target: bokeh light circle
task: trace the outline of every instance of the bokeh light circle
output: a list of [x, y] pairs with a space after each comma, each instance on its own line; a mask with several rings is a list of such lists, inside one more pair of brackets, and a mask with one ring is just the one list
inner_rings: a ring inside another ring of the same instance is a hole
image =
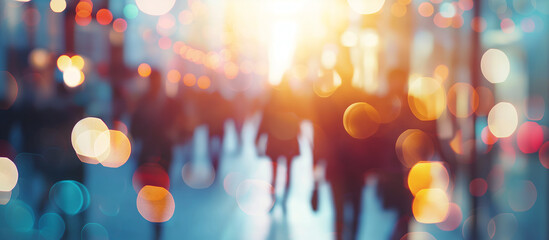
[[436, 238], [434, 236], [427, 232], [411, 232], [407, 233], [399, 239], [402, 240], [436, 240]]
[[117, 168], [125, 164], [129, 158], [131, 153], [131, 144], [127, 136], [123, 132], [115, 130], [109, 130], [103, 132], [98, 135], [95, 141], [94, 146], [94, 151], [97, 155], [97, 159], [103, 166], [113, 168]]
[[60, 240], [63, 235], [65, 231], [65, 222], [59, 214], [55, 213], [46, 213], [40, 217], [38, 224], [39, 228], [39, 233], [42, 238], [48, 240]]
[[448, 214], [445, 220], [442, 222], [436, 224], [438, 228], [444, 231], [452, 231], [458, 228], [461, 224], [463, 219], [463, 215], [460, 206], [455, 203], [450, 203], [449, 208]]
[[108, 232], [105, 227], [98, 223], [88, 223], [82, 228], [81, 233], [81, 239], [84, 240], [109, 240], [109, 237]]
[[227, 174], [223, 182], [223, 186], [226, 193], [231, 196], [236, 196], [236, 191], [240, 183], [245, 180], [244, 175], [238, 172], [232, 172], [228, 174]]
[[459, 118], [464, 118], [469, 117], [472, 113], [476, 111], [479, 105], [479, 96], [475, 89], [469, 84], [465, 83], [456, 83], [448, 90], [447, 100], [448, 108], [451, 113], [455, 116]]
[[409, 106], [413, 114], [421, 121], [429, 121], [438, 119], [442, 114], [446, 107], [446, 94], [444, 88], [438, 80], [432, 78], [422, 77], [411, 81], [408, 91], [408, 100]]
[[413, 201], [412, 207], [412, 211], [415, 218], [418, 222], [423, 223], [436, 223], [443, 222], [446, 218], [448, 214], [450, 205], [448, 197], [445, 192], [439, 189], [423, 189], [417, 193]]
[[133, 19], [137, 17], [139, 10], [135, 4], [128, 4], [124, 7], [123, 12], [123, 13], [126, 19]]
[[0, 205], [5, 205], [9, 203], [11, 199], [12, 193], [12, 191], [0, 191]]
[[168, 173], [166, 171], [160, 164], [156, 163], [149, 162], [141, 165], [134, 173], [132, 180], [133, 187], [136, 192], [140, 191], [143, 187], [147, 185], [156, 186], [162, 187], [169, 190], [170, 185], [170, 181]]
[[326, 74], [318, 78], [313, 84], [313, 91], [320, 97], [328, 97], [332, 95], [338, 88], [342, 83], [341, 77], [339, 75], [336, 71], [333, 71], [333, 74]]
[[18, 181], [19, 176], [17, 167], [12, 160], [9, 159], [4, 157], [0, 157], [0, 191], [5, 192], [9, 192], [13, 190], [13, 189], [16, 185]]
[[113, 16], [110, 10], [106, 9], [101, 9], [97, 11], [96, 15], [96, 19], [99, 24], [104, 25], [110, 24], [113, 19]]
[[10, 228], [16, 232], [23, 233], [27, 233], [33, 229], [35, 218], [34, 213], [31, 207], [22, 201], [16, 200], [11, 202], [5, 206], [4, 218], [8, 221], [5, 221], [6, 225]]
[[[95, 151], [97, 138], [102, 134], [109, 131], [108, 127], [101, 119], [93, 117], [87, 117], [77, 122], [73, 128], [71, 135], [71, 142], [73, 147], [75, 151], [78, 155], [81, 161], [87, 163], [92, 164], [96, 164], [100, 162], [96, 159], [98, 155]], [[103, 142], [103, 144], [107, 145], [111, 144], [108, 142]]]
[[70, 58], [71, 65], [79, 70], [83, 70], [85, 63], [85, 61], [83, 57], [79, 55], [75, 55]]
[[488, 188], [488, 184], [487, 181], [482, 178], [476, 178], [471, 181], [469, 185], [469, 190], [472, 196], [478, 197], [482, 196], [486, 193]]
[[360, 139], [364, 139], [369, 137], [376, 133], [379, 127], [380, 123], [380, 117], [378, 111], [373, 107], [369, 104], [364, 102], [359, 102], [350, 105], [344, 113], [343, 120], [343, 124], [345, 129], [350, 136], [354, 138]]
[[517, 133], [517, 144], [519, 148], [523, 153], [528, 154], [537, 152], [541, 146], [543, 142], [544, 136], [542, 127], [538, 124], [534, 122], [526, 122], [520, 126]]
[[113, 21], [113, 30], [116, 32], [121, 33], [125, 31], [126, 31], [127, 27], [127, 21], [121, 18], [118, 18]]
[[491, 132], [488, 127], [484, 127], [481, 133], [481, 138], [484, 143], [488, 145], [492, 145], [496, 143], [498, 139], [498, 138], [494, 136]]
[[482, 73], [486, 79], [492, 83], [500, 83], [505, 81], [509, 75], [510, 71], [510, 63], [508, 58], [506, 54], [502, 51], [498, 49], [488, 49], [483, 55], [481, 59], [481, 69]]
[[512, 239], [516, 232], [518, 227], [518, 223], [517, 219], [514, 214], [510, 213], [503, 213], [495, 216], [488, 222], [487, 229], [488, 234], [491, 239]]
[[185, 183], [190, 187], [196, 189], [202, 189], [210, 187], [213, 183], [215, 179], [215, 171], [211, 165], [207, 163], [194, 163], [188, 162], [183, 166], [182, 171], [182, 178]]
[[82, 184], [76, 181], [70, 180], [64, 180], [56, 183], [50, 188], [49, 195], [49, 199], [58, 207], [65, 213], [69, 215], [73, 215], [77, 214], [86, 210], [90, 203], [90, 195], [86, 187]]
[[157, 16], [163, 15], [167, 13], [174, 7], [176, 0], [135, 0], [136, 4], [139, 9], [140, 10], [145, 13], [150, 15]]
[[510, 103], [504, 102], [500, 102], [493, 107], [490, 111], [488, 115], [488, 126], [493, 135], [499, 138], [503, 138], [511, 136], [516, 129], [518, 124], [518, 114], [514, 106]]
[[424, 132], [418, 129], [408, 129], [401, 134], [398, 138], [395, 145], [395, 149], [397, 156], [402, 164], [407, 168], [413, 167], [417, 162], [430, 160], [434, 155], [434, 144], [430, 137]]
[[62, 55], [58, 57], [57, 62], [57, 66], [60, 71], [63, 72], [64, 70], [72, 65], [71, 58], [66, 55]]
[[526, 114], [528, 119], [534, 121], [538, 121], [543, 119], [545, 111], [545, 101], [543, 96], [537, 95], [533, 95], [528, 98], [526, 102], [526, 109], [527, 107]]
[[418, 7], [418, 12], [421, 16], [425, 17], [429, 17], [433, 15], [434, 11], [434, 9], [433, 5], [429, 2], [422, 2]]
[[63, 12], [66, 8], [67, 4], [65, 0], [51, 0], [50, 3], [50, 7], [53, 12], [58, 13]]
[[429, 162], [423, 161], [418, 163], [412, 167], [409, 173], [408, 178], [408, 185], [410, 190], [413, 195], [415, 195], [423, 189], [439, 189], [444, 191], [448, 188], [449, 182], [449, 175], [447, 170], [441, 162]]
[[274, 205], [274, 201], [273, 197], [274, 189], [272, 185], [264, 181], [258, 180], [243, 180], [239, 185], [236, 192], [236, 200], [239, 207], [242, 211], [249, 215], [256, 216], [268, 214], [268, 213]]
[[76, 87], [80, 85], [84, 82], [83, 74], [82, 73], [78, 68], [73, 66], [68, 66], [63, 73], [63, 78], [64, 82], [68, 87], [72, 88]]
[[537, 190], [534, 184], [530, 181], [521, 181], [512, 183], [507, 186], [507, 196], [509, 205], [514, 211], [519, 212], [523, 212], [528, 210], [532, 208], [535, 203], [537, 199]]
[[37, 69], [44, 70], [50, 63], [50, 54], [47, 50], [39, 48], [34, 48], [31, 52], [29, 56], [29, 62], [33, 67]]
[[141, 63], [138, 67], [138, 74], [142, 77], [146, 77], [150, 76], [152, 70], [151, 69], [150, 65], [146, 63]]
[[0, 110], [5, 110], [11, 107], [14, 103], [16, 101], [19, 89], [16, 79], [9, 72], [5, 71], [0, 71]]
[[142, 217], [151, 222], [165, 222], [171, 219], [174, 213], [175, 209], [175, 202], [172, 195], [169, 191], [162, 187], [146, 185], [139, 191], [136, 204], [137, 204], [137, 208]]
[[383, 6], [385, 2], [385, 0], [347, 0], [347, 1], [350, 6], [352, 10], [360, 14], [372, 14], [380, 11]]
[[539, 160], [543, 167], [549, 169], [549, 142], [546, 142], [540, 147], [539, 152]]

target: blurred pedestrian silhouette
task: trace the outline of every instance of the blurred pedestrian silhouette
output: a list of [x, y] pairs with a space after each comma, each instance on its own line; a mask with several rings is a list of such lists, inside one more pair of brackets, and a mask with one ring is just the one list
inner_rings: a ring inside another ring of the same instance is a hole
[[207, 126], [208, 130], [208, 141], [207, 146], [210, 159], [215, 172], [218, 173], [220, 164], [220, 159], [223, 153], [223, 148], [225, 133], [225, 123], [232, 111], [230, 102], [226, 99], [224, 97], [218, 89], [212, 89], [210, 85], [210, 89], [202, 90], [197, 93], [197, 101], [196, 101], [198, 113], [201, 119], [201, 122]]
[[[136, 110], [133, 115], [131, 123], [131, 133], [135, 140], [141, 142], [141, 149], [138, 158], [138, 166], [148, 166], [145, 164], [156, 163], [163, 167], [166, 172], [170, 172], [169, 169], [171, 165], [172, 157], [172, 149], [176, 141], [177, 133], [175, 124], [175, 120], [179, 110], [181, 109], [175, 100], [166, 96], [162, 92], [162, 79], [160, 73], [156, 70], [152, 70], [149, 79], [149, 85], [148, 90], [142, 98], [138, 100]], [[161, 231], [161, 223], [155, 223], [154, 239], [160, 239]], [[138, 180], [145, 181], [140, 183], [142, 186], [147, 185], [155, 185], [154, 180], [148, 183], [146, 178]]]
[[[263, 110], [263, 116], [256, 137], [256, 145], [259, 145], [260, 138], [265, 133], [267, 140], [264, 154], [269, 157], [272, 162], [272, 185], [275, 190], [278, 170], [278, 163], [282, 157], [286, 164], [286, 182], [283, 188], [283, 200], [282, 204], [284, 211], [286, 211], [289, 186], [291, 181], [291, 173], [292, 161], [296, 156], [300, 154], [298, 139], [300, 132], [300, 125], [301, 121], [300, 112], [300, 102], [292, 90], [287, 79], [283, 79], [280, 85], [271, 89], [270, 96]], [[276, 198], [274, 192], [272, 198]], [[262, 149], [262, 147], [257, 148]]]

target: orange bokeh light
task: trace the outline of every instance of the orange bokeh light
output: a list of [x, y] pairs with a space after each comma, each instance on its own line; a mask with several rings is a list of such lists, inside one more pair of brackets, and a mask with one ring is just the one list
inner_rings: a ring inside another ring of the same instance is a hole
[[171, 219], [174, 213], [175, 209], [175, 202], [172, 195], [169, 191], [164, 188], [150, 185], [146, 185], [139, 191], [136, 202], [137, 208], [142, 217], [151, 222], [165, 222]]
[[350, 136], [354, 138], [360, 139], [364, 139], [369, 137], [375, 134], [379, 128], [380, 122], [380, 117], [378, 111], [374, 107], [367, 103], [363, 102], [359, 102], [350, 105], [344, 113], [343, 120], [343, 124], [345, 129]]
[[96, 19], [99, 24], [104, 25], [110, 24], [113, 19], [113, 16], [111, 12], [107, 9], [101, 9], [97, 11], [96, 15]]
[[138, 74], [142, 77], [146, 77], [150, 76], [151, 72], [151, 68], [149, 64], [145, 63], [141, 63], [138, 67]]
[[208, 78], [210, 77], [205, 76], [201, 76], [197, 81], [197, 86], [202, 89], [208, 89], [210, 87], [211, 83], [210, 79]]
[[195, 75], [191, 74], [192, 73], [189, 73], [185, 74], [183, 78], [183, 82], [185, 85], [190, 87], [195, 85], [196, 83], [196, 79]]

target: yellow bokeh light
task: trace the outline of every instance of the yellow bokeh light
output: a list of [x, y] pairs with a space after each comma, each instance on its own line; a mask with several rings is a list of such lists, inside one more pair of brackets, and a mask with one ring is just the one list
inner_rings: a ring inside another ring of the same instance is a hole
[[66, 8], [67, 5], [65, 0], [51, 0], [50, 3], [50, 7], [53, 12], [58, 13], [63, 12]]
[[444, 191], [448, 188], [449, 182], [449, 176], [447, 170], [441, 162], [430, 162], [422, 161], [413, 166], [410, 171], [408, 177], [408, 185], [410, 190], [413, 195], [415, 195], [420, 191], [424, 189], [432, 189], [436, 188]]
[[[105, 123], [99, 118], [92, 117], [88, 117], [79, 121], [73, 128], [71, 135], [71, 142], [73, 147], [75, 151], [78, 155], [81, 161], [92, 164], [96, 164], [100, 162], [96, 159], [98, 154], [95, 151], [96, 140], [99, 136], [105, 132], [109, 132], [109, 130]], [[106, 141], [103, 143], [110, 146], [110, 142]], [[110, 140], [110, 136], [109, 138], [105, 138], [105, 140]]]
[[150, 65], [146, 63], [141, 63], [138, 67], [138, 74], [142, 77], [148, 77], [151, 73], [152, 70], [151, 69]]
[[352, 10], [360, 14], [372, 14], [377, 12], [380, 11], [383, 6], [385, 2], [385, 0], [347, 0]]
[[512, 135], [516, 129], [518, 124], [518, 114], [515, 108], [511, 103], [505, 102], [500, 102], [493, 107], [490, 111], [487, 119], [489, 131], [496, 137], [499, 138], [503, 138], [508, 137]]
[[84, 59], [80, 56], [79, 55], [75, 55], [70, 58], [72, 65], [73, 66], [80, 70], [82, 70], [84, 67], [85, 63]]
[[14, 162], [9, 159], [5, 157], [0, 157], [0, 191], [3, 192], [10, 192], [16, 185], [18, 181], [18, 170]]
[[172, 195], [169, 191], [164, 188], [150, 185], [146, 185], [139, 191], [136, 202], [137, 208], [142, 217], [151, 222], [165, 222], [171, 219], [174, 213], [175, 209], [175, 203], [174, 199]]
[[57, 60], [57, 66], [60, 71], [63, 72], [64, 70], [72, 65], [71, 58], [66, 55], [61, 55]]
[[447, 194], [443, 191], [439, 189], [423, 189], [417, 193], [415, 197], [413, 202], [412, 207], [413, 214], [416, 220], [421, 223], [436, 223], [443, 222], [447, 217], [449, 210], [450, 203]]
[[163, 15], [167, 13], [172, 9], [175, 4], [176, 0], [135, 0], [136, 4], [138, 8], [138, 9], [147, 14], [155, 16], [159, 16]]
[[73, 88], [78, 86], [82, 84], [84, 80], [83, 75], [83, 74], [78, 68], [72, 66], [68, 67], [67, 67], [63, 73], [63, 79], [65, 84], [69, 87]]
[[419, 120], [426, 121], [437, 120], [442, 114], [446, 107], [446, 94], [444, 89], [440, 82], [432, 78], [420, 77], [411, 81], [408, 93], [408, 100], [409, 106], [412, 112]]
[[502, 51], [498, 49], [488, 49], [483, 55], [481, 59], [481, 69], [482, 73], [486, 79], [492, 83], [500, 83], [505, 81], [509, 75], [510, 71], [510, 63], [508, 58], [506, 54]]
[[95, 141], [94, 146], [94, 151], [97, 156], [97, 159], [103, 166], [113, 168], [117, 168], [125, 164], [129, 158], [131, 153], [131, 144], [127, 136], [123, 132], [115, 130], [108, 130], [98, 135]]
[[359, 102], [353, 104], [348, 107], [344, 113], [343, 120], [343, 124], [345, 129], [350, 136], [354, 138], [360, 139], [364, 139], [369, 137], [376, 133], [379, 127], [380, 123], [380, 117], [378, 111], [373, 107], [369, 104], [363, 102]]

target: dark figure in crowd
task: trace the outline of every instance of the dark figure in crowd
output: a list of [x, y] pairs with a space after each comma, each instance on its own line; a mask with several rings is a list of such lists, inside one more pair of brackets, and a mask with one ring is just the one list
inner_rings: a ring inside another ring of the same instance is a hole
[[236, 134], [237, 148], [235, 152], [237, 155], [242, 150], [243, 142], [243, 137], [242, 133], [244, 125], [246, 121], [250, 116], [256, 112], [258, 108], [257, 103], [248, 97], [244, 91], [240, 91], [236, 93], [236, 94], [230, 102], [231, 106], [231, 110], [230, 117], [234, 122]]
[[[326, 163], [326, 180], [330, 183], [333, 194], [336, 216], [336, 229], [337, 239], [356, 239], [361, 211], [362, 197], [362, 190], [370, 173], [374, 173], [378, 180], [378, 192], [383, 202], [383, 206], [388, 209], [395, 209], [399, 217], [392, 239], [399, 239], [407, 232], [409, 219], [411, 218], [411, 194], [406, 186], [407, 169], [402, 166], [395, 151], [396, 140], [404, 130], [415, 128], [421, 129], [430, 135], [436, 149], [441, 149], [435, 138], [436, 130], [436, 121], [425, 122], [419, 121], [410, 111], [407, 101], [407, 84], [408, 76], [407, 72], [400, 70], [394, 70], [389, 74], [390, 92], [385, 96], [367, 94], [362, 90], [354, 88], [351, 83], [353, 74], [347, 49], [343, 49], [340, 53], [336, 69], [342, 78], [342, 85], [329, 97], [315, 99], [316, 117], [313, 121], [314, 125], [314, 163], [315, 167], [323, 159]], [[356, 102], [365, 102], [375, 109], [376, 120], [367, 124], [378, 125], [369, 136], [362, 138], [354, 138], [344, 128], [344, 114], [348, 107]], [[387, 107], [387, 102], [393, 102], [395, 98], [401, 103], [395, 117], [388, 122], [382, 122], [390, 115], [395, 113]], [[352, 207], [353, 213], [350, 224], [345, 224], [347, 217], [344, 210], [347, 203]], [[315, 182], [312, 202], [315, 209], [318, 199], [318, 182]]]
[[[265, 149], [265, 155], [269, 157], [272, 162], [272, 183], [273, 189], [276, 185], [278, 162], [281, 157], [285, 158], [287, 172], [286, 173], [286, 182], [283, 193], [283, 209], [286, 211], [289, 186], [291, 181], [291, 168], [293, 158], [300, 154], [298, 139], [300, 132], [300, 126], [301, 120], [299, 107], [300, 103], [290, 87], [287, 80], [283, 80], [281, 85], [272, 89], [267, 103], [264, 107], [262, 120], [257, 133], [256, 142], [257, 146], [263, 133], [267, 135], [267, 141]], [[273, 198], [276, 196], [273, 191]]]
[[[172, 158], [172, 150], [177, 133], [174, 122], [177, 116], [177, 112], [180, 108], [176, 101], [162, 94], [162, 81], [160, 73], [154, 69], [150, 76], [150, 80], [148, 90], [142, 98], [138, 101], [135, 112], [133, 115], [131, 123], [131, 131], [132, 135], [136, 141], [141, 141], [141, 148], [138, 159], [138, 166], [149, 166], [160, 165], [168, 173]], [[151, 179], [144, 177], [139, 181], [143, 181], [139, 185], [158, 185], [158, 179]], [[155, 223], [155, 239], [160, 239], [161, 231], [161, 223]]]
[[197, 110], [201, 118], [202, 123], [206, 124], [208, 128], [208, 152], [215, 172], [218, 173], [219, 169], [220, 159], [222, 155], [223, 146], [223, 142], [225, 135], [225, 123], [232, 111], [230, 102], [217, 90], [211, 90], [203, 90], [197, 94], [198, 99], [197, 104]]

